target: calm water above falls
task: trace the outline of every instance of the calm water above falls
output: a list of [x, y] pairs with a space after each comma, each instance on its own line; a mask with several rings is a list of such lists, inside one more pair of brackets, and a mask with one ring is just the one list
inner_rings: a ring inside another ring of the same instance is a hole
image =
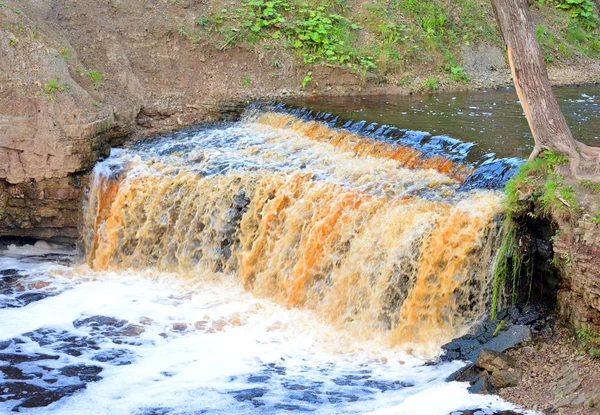
[[[484, 408], [484, 415], [513, 406], [494, 397], [467, 394], [466, 384], [444, 382], [461, 362], [426, 364], [443, 343], [464, 332], [483, 311], [489, 298], [490, 271], [497, 243], [495, 239], [501, 196], [497, 191], [463, 187], [474, 169], [467, 158], [415, 150], [399, 142], [378, 140], [279, 113], [256, 113], [239, 123], [190, 128], [116, 152], [94, 169], [85, 214], [85, 260], [77, 259], [75, 253], [42, 245], [0, 251], [0, 413], [13, 411], [47, 414], [243, 414], [247, 413], [396, 414], [448, 414], [461, 409]], [[467, 147], [452, 141], [452, 149]]]
[[[418, 131], [429, 137], [443, 135], [466, 142], [476, 144], [469, 157], [468, 161], [475, 161], [484, 154], [493, 153], [498, 157], [516, 157], [527, 158], [533, 147], [533, 140], [515, 91], [511, 89], [507, 90], [449, 94], [423, 95], [388, 97], [362, 97], [358, 98], [346, 97], [319, 98], [289, 101], [294, 106], [307, 107], [315, 111], [330, 112], [340, 116], [345, 120], [392, 125], [402, 129]], [[554, 89], [561, 108], [576, 139], [590, 145], [600, 146], [600, 85], [581, 87], [563, 87]]]

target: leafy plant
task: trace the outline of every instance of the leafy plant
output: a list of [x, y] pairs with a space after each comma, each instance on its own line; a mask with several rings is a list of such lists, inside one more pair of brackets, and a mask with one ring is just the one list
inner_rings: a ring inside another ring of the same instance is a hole
[[56, 96], [55, 93], [57, 92], [70, 90], [70, 85], [66, 83], [60, 84], [59, 81], [61, 76], [57, 75], [55, 77], [51, 78], [45, 83], [43, 85], [43, 92], [47, 95], [46, 98], [47, 101], [56, 100]]
[[246, 76], [244, 80], [243, 81], [244, 86], [249, 87], [252, 83], [252, 81], [250, 77]]
[[92, 69], [88, 69], [85, 73], [86, 75], [92, 79], [97, 86], [101, 85], [104, 79], [104, 75], [97, 71]]
[[437, 89], [438, 88], [439, 80], [438, 78], [434, 76], [430, 76], [425, 80], [424, 84], [424, 88], [429, 91], [433, 91]]
[[569, 16], [580, 20], [584, 25], [586, 29], [590, 30], [596, 28], [598, 20], [598, 15], [594, 13], [594, 5], [592, 0], [558, 0], [556, 4], [557, 8], [568, 10]]
[[600, 210], [596, 210], [593, 214], [591, 220], [596, 224], [600, 224]]
[[68, 61], [70, 57], [68, 48], [64, 47], [62, 47], [59, 51], [60, 56], [66, 61]]
[[307, 84], [312, 80], [312, 71], [309, 71], [305, 77], [304, 78], [302, 82], [302, 88], [306, 88]]
[[451, 74], [451, 79], [455, 81], [459, 81], [465, 83], [469, 81], [470, 79], [468, 75], [464, 72], [464, 68], [456, 66], [452, 66], [450, 70], [452, 75]]
[[584, 327], [579, 328], [576, 332], [577, 337], [580, 343], [578, 350], [582, 352], [587, 353], [594, 359], [600, 359], [600, 335], [585, 325]]

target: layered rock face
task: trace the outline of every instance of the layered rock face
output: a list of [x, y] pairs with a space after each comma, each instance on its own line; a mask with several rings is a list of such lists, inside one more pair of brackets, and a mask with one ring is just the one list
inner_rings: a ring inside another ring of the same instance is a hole
[[[106, 155], [111, 141], [141, 131], [155, 131], [173, 128], [185, 123], [216, 119], [221, 101], [244, 99], [254, 94], [264, 96], [299, 85], [298, 76], [292, 68], [293, 56], [273, 56], [242, 50], [220, 51], [207, 42], [196, 42], [177, 34], [177, 22], [184, 22], [193, 27], [195, 15], [209, 6], [192, 1], [178, 2], [157, 1], [143, 2], [116, 0], [101, 2], [84, 2], [77, 0], [5, 0], [0, 6], [0, 235], [27, 236], [37, 238], [76, 238], [85, 181], [82, 173], [87, 172], [99, 158]], [[270, 76], [264, 65], [270, 66], [274, 58], [282, 64], [276, 76]], [[244, 85], [245, 77], [261, 73], [248, 85]], [[350, 85], [359, 83], [352, 74], [348, 79]]]
[[597, 202], [591, 198], [584, 198], [584, 212], [589, 212], [580, 217], [573, 228], [566, 232], [560, 233], [553, 248], [560, 259], [561, 273], [563, 277], [563, 286], [557, 296], [558, 311], [577, 328], [587, 327], [600, 331], [600, 226], [593, 221], [592, 213], [599, 207]]

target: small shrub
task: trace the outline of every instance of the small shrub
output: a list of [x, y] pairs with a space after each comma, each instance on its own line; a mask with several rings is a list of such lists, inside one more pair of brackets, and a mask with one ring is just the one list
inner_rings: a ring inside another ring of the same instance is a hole
[[424, 88], [428, 91], [435, 91], [438, 87], [439, 83], [439, 79], [435, 76], [431, 76], [426, 79], [424, 84]]
[[247, 76], [243, 81], [244, 86], [249, 87], [252, 83], [252, 82], [251, 78]]
[[577, 330], [576, 334], [580, 344], [578, 350], [584, 353], [588, 353], [592, 358], [596, 359], [600, 359], [600, 334], [592, 330], [589, 327], [585, 326]]
[[46, 101], [52, 101], [56, 100], [55, 92], [67, 91], [71, 89], [70, 85], [65, 83], [61, 84], [59, 82], [61, 76], [57, 75], [55, 77], [51, 78], [45, 83], [43, 85], [43, 91], [46, 95]]
[[306, 88], [307, 84], [312, 80], [312, 71], [309, 71], [305, 77], [304, 78], [302, 82], [302, 88]]
[[451, 79], [455, 81], [460, 82], [467, 83], [470, 79], [468, 75], [464, 72], [464, 68], [456, 66], [454, 66], [450, 68], [451, 74]]
[[69, 52], [68, 48], [64, 47], [62, 47], [59, 51], [60, 56], [66, 61], [68, 61], [70, 58]]
[[92, 79], [97, 86], [101, 85], [104, 79], [104, 75], [103, 75], [97, 71], [92, 69], [88, 69], [85, 73], [86, 75]]

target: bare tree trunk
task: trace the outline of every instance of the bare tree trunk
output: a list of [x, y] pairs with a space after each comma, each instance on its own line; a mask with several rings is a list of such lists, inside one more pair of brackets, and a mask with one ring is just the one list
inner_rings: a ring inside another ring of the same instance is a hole
[[572, 159], [578, 158], [577, 145], [562, 113], [551, 87], [540, 46], [537, 40], [533, 23], [527, 0], [491, 0], [507, 50], [509, 63], [516, 90], [535, 141], [535, 148], [529, 159], [535, 158], [542, 150], [555, 150], [568, 156]]

